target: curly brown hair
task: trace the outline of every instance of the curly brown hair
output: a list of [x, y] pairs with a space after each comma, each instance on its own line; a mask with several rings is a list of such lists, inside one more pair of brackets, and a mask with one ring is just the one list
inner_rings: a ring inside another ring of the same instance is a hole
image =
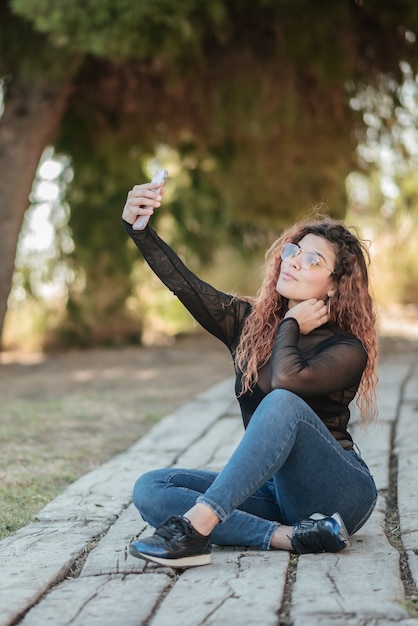
[[284, 243], [298, 243], [306, 234], [313, 234], [325, 238], [333, 247], [336, 257], [335, 269], [332, 275], [335, 281], [336, 291], [332, 298], [332, 306], [330, 312], [330, 323], [341, 332], [350, 334], [361, 340], [369, 356], [360, 384], [357, 396], [357, 403], [361, 412], [363, 425], [376, 418], [376, 376], [377, 346], [376, 319], [372, 298], [369, 291], [368, 266], [370, 258], [366, 244], [340, 221], [326, 216], [318, 216], [311, 220], [300, 222], [287, 230], [275, 241], [266, 254], [266, 262], [264, 268], [264, 278], [256, 298], [252, 299], [252, 310], [245, 322], [236, 354], [236, 365], [243, 371], [242, 394], [251, 389], [258, 379], [258, 369], [267, 363], [270, 358], [279, 323], [283, 318], [288, 309], [288, 300], [279, 294], [276, 289], [281, 266], [280, 252]]

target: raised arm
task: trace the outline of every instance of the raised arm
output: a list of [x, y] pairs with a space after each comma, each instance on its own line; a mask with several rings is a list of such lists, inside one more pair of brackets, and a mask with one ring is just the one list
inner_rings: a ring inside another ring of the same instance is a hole
[[[225, 343], [230, 348], [235, 342], [243, 319], [250, 309], [248, 303], [233, 296], [217, 290], [191, 272], [178, 256], [157, 234], [153, 229], [148, 226], [142, 231], [136, 231], [132, 229], [132, 225], [138, 215], [145, 214], [138, 211], [140, 204], [153, 202], [152, 195], [149, 184], [134, 187], [135, 192], [129, 196], [122, 215], [125, 228], [148, 264], [161, 281], [174, 293], [202, 327]], [[155, 199], [155, 206], [160, 202]]]

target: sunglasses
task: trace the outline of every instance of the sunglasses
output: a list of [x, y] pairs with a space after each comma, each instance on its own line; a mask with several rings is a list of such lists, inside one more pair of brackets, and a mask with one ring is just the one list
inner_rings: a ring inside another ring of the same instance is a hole
[[304, 250], [294, 243], [286, 243], [282, 247], [280, 256], [283, 261], [289, 262], [300, 255], [300, 261], [302, 269], [311, 269], [316, 266], [321, 264], [332, 273], [335, 272], [327, 266], [323, 258], [315, 251]]

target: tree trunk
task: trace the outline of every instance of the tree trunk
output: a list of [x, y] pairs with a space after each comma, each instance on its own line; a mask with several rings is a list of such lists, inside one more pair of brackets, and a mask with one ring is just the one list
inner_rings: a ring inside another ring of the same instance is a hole
[[0, 197], [0, 342], [7, 308], [7, 301], [11, 288], [17, 244], [24, 214], [29, 205], [29, 196], [42, 152], [53, 140], [65, 110], [71, 86], [71, 81], [59, 85], [22, 81], [17, 77], [9, 85], [6, 92], [4, 113], [0, 121], [0, 170], [1, 174]]

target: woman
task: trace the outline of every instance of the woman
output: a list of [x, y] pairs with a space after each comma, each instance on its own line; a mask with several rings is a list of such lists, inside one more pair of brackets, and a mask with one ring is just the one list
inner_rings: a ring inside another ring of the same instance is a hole
[[139, 215], [150, 216], [160, 202], [165, 189], [148, 183], [136, 186], [130, 191], [122, 215], [127, 231], [152, 269], [205, 329], [221, 340], [230, 349], [236, 372], [236, 393], [241, 409], [245, 430], [242, 440], [220, 474], [207, 471], [172, 468], [151, 471], [139, 478], [134, 489], [134, 502], [143, 518], [157, 529], [152, 537], [136, 540], [128, 547], [132, 556], [172, 567], [186, 567], [210, 563], [211, 543], [288, 550], [302, 553], [343, 550], [349, 543], [349, 537], [365, 523], [375, 506], [377, 495], [374, 482], [366, 465], [354, 448], [347, 426], [350, 415], [348, 406], [357, 393], [364, 423], [375, 417], [376, 353], [375, 315], [368, 288], [367, 253], [362, 244], [341, 222], [326, 218], [298, 224], [288, 230], [273, 244], [266, 257], [265, 276], [257, 298], [241, 298], [218, 291], [195, 276], [148, 225], [143, 231], [134, 231], [131, 226]]

